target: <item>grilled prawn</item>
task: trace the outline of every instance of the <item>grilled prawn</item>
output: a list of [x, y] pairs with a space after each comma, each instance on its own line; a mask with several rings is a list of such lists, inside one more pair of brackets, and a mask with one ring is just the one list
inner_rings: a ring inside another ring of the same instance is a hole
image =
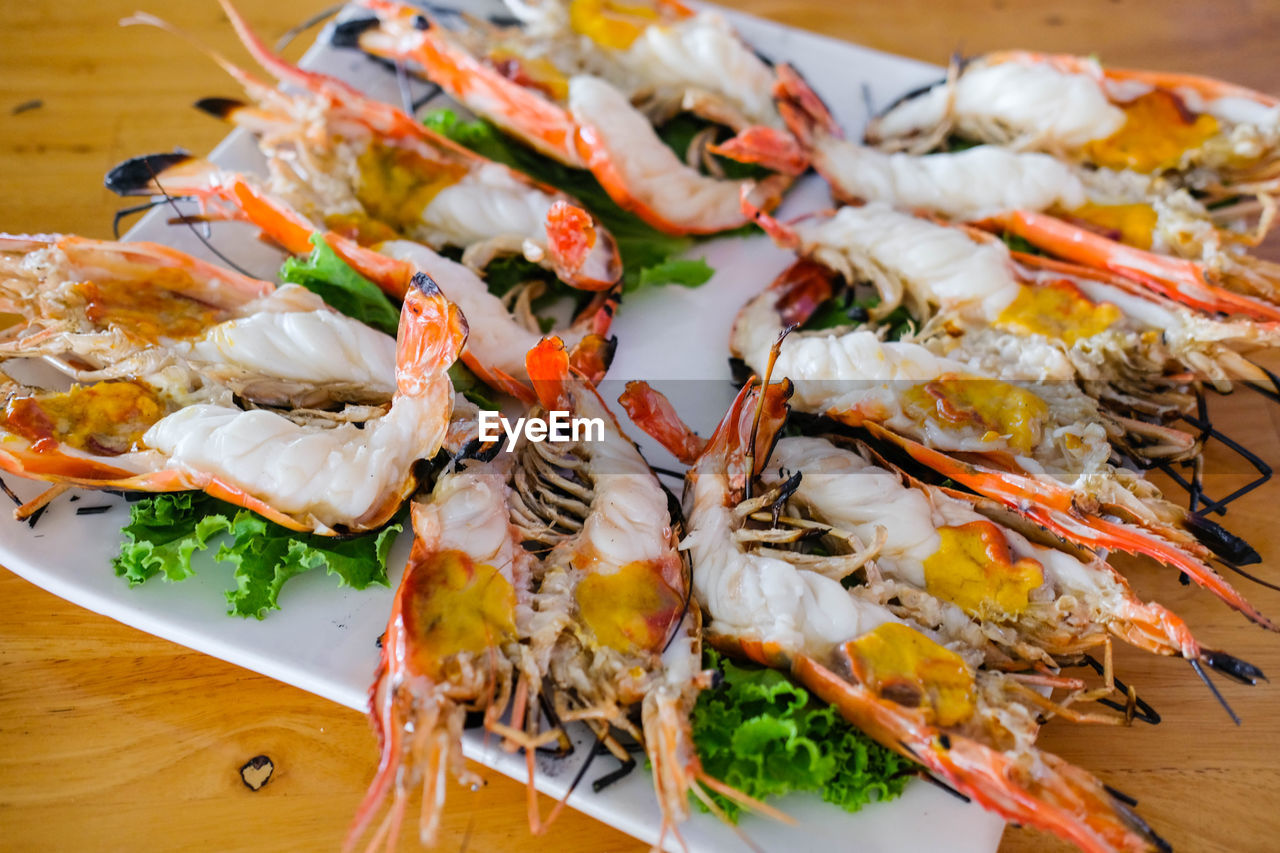
[[[1082, 545], [1145, 554], [1180, 569], [1260, 625], [1274, 627], [1206, 562], [1216, 554], [1230, 562], [1257, 561], [1256, 552], [1221, 528], [1164, 500], [1152, 485], [1131, 472], [1110, 464], [1111, 442], [1121, 444], [1125, 433], [1141, 431], [1140, 438], [1160, 444], [1140, 450], [1156, 455], [1195, 452], [1179, 443], [1180, 431], [1123, 419], [1104, 410], [1069, 381], [1016, 383], [938, 354], [914, 341], [887, 342], [866, 328], [790, 335], [781, 346], [775, 369], [796, 383], [795, 403], [803, 411], [827, 416], [848, 425], [864, 427], [903, 445], [919, 462]], [[732, 352], [757, 370], [763, 369], [781, 330], [802, 321], [831, 294], [831, 277], [818, 265], [803, 261], [784, 272], [765, 293], [748, 303], [737, 319], [731, 341]]]
[[1280, 102], [1270, 96], [1210, 78], [1101, 67], [1095, 60], [1072, 56], [1011, 51], [989, 54], [965, 63], [947, 80], [904, 97], [869, 124], [867, 141], [884, 148], [920, 152], [932, 150], [954, 135], [962, 139], [1048, 152], [1068, 160], [1096, 167], [1169, 174], [1213, 200], [1257, 193], [1274, 193], [1280, 182]]
[[[834, 270], [850, 282], [870, 281], [882, 299], [871, 313], [878, 320], [902, 304], [921, 323], [935, 315], [936, 344], [955, 359], [977, 363], [1007, 379], [1078, 378], [1085, 380], [1131, 381], [1141, 388], [1171, 372], [1191, 371], [1225, 388], [1233, 378], [1271, 385], [1267, 374], [1243, 354], [1280, 343], [1280, 307], [1205, 284], [1194, 291], [1178, 291], [1178, 302], [1104, 271], [1009, 251], [1001, 241], [982, 232], [932, 222], [877, 202], [783, 225], [760, 213], [758, 219], [778, 242]], [[1001, 354], [1000, 336], [1010, 334], [1021, 338], [1022, 364], [1014, 367]], [[1028, 376], [1026, 352], [1038, 352], [1042, 365]], [[1213, 313], [1219, 310], [1238, 315], [1224, 320]]]
[[492, 727], [510, 699], [522, 622], [527, 611], [535, 558], [522, 547], [519, 536], [509, 519], [508, 455], [491, 462], [471, 459], [440, 475], [430, 495], [412, 501], [413, 548], [395, 597], [370, 698], [370, 719], [382, 750], [378, 770], [349, 833], [346, 846], [350, 850], [371, 825], [377, 810], [390, 798], [388, 811], [366, 849], [395, 849], [403, 814], [414, 791], [422, 786], [420, 838], [425, 845], [434, 843], [445, 796], [446, 773], [467, 785], [480, 782], [465, 766], [460, 741], [466, 710], [483, 711], [486, 724]]
[[[548, 548], [532, 603], [529, 650], [560, 721], [587, 721], [607, 745], [611, 726], [628, 732], [644, 745], [653, 768], [655, 790], [664, 815], [663, 836], [687, 818], [689, 793], [711, 804], [703, 785], [758, 809], [760, 805], [704, 774], [691, 739], [689, 716], [699, 691], [709, 685], [712, 673], [701, 669], [701, 635], [697, 609], [689, 609], [689, 572], [678, 551], [678, 532], [669, 512], [667, 494], [590, 383], [573, 370], [560, 342], [547, 338], [529, 353], [528, 369], [543, 408], [603, 422], [603, 439], [559, 445], [548, 442], [527, 442], [518, 450], [529, 487], [521, 489], [515, 517], [525, 539]], [[526, 733], [535, 737], [539, 711], [530, 706]], [[641, 727], [632, 724], [629, 713], [637, 704], [641, 711]], [[535, 805], [531, 800], [531, 820], [538, 824]], [[532, 774], [533, 750], [526, 750]]]
[[[1177, 655], [1212, 666], [1250, 684], [1262, 675], [1256, 668], [1221, 653], [1203, 650], [1182, 619], [1158, 604], [1140, 601], [1117, 571], [1098, 558], [1086, 560], [1031, 541], [978, 512], [973, 501], [948, 490], [905, 481], [900, 473], [874, 465], [862, 456], [822, 438], [789, 437], [779, 440], [761, 483], [772, 490], [799, 474], [789, 502], [815, 521], [852, 534], [863, 542], [875, 542], [878, 529], [885, 531], [868, 574], [889, 581], [888, 596], [898, 596], [913, 619], [924, 624], [956, 617], [934, 602], [945, 602], [975, 621], [996, 645], [1023, 643], [1059, 659], [1106, 644], [1106, 633], [1156, 654]], [[928, 594], [911, 600], [911, 590]]]
[[79, 384], [146, 376], [175, 363], [257, 404], [320, 408], [335, 403], [385, 404], [395, 393], [395, 340], [328, 308], [318, 296], [298, 286], [279, 287], [216, 267], [165, 246], [147, 243], [116, 243], [71, 236], [0, 236], [0, 310], [20, 318], [0, 332], [0, 359], [41, 358]]
[[[739, 395], [687, 475], [684, 503], [690, 531], [683, 544], [692, 562], [694, 595], [709, 616], [708, 639], [717, 648], [786, 670], [873, 739], [915, 761], [960, 792], [1010, 820], [1051, 831], [1089, 851], [1154, 850], [1165, 844], [1092, 775], [1034, 747], [1037, 711], [1016, 699], [1009, 675], [975, 670], [965, 654], [933, 633], [844, 588], [837, 580], [750, 547], [759, 538], [747, 530], [752, 482], [769, 457], [769, 442], [786, 416], [787, 386], [749, 384]], [[675, 431], [666, 425], [657, 430], [659, 437]]]
[[[375, 55], [410, 62], [459, 102], [541, 152], [571, 167], [590, 170], [614, 201], [658, 229], [675, 234], [709, 234], [738, 227], [748, 222], [737, 202], [741, 193], [748, 192], [758, 205], [773, 207], [792, 177], [775, 173], [758, 182], [725, 179], [703, 174], [684, 162], [659, 138], [649, 118], [634, 106], [627, 86], [621, 88], [600, 69], [591, 67], [590, 59], [613, 56], [593, 49], [584, 57], [577, 38], [546, 41], [519, 28], [501, 29], [466, 21], [468, 29], [450, 30], [417, 8], [388, 0], [369, 0], [365, 4], [378, 16], [375, 21], [360, 23], [359, 46]], [[726, 35], [716, 24], [705, 31], [721, 40], [715, 51], [724, 49]], [[654, 19], [670, 14], [685, 18], [683, 11], [659, 12], [667, 6], [654, 6]], [[610, 11], [584, 13], [591, 19], [609, 20]], [[652, 38], [660, 41], [665, 30], [655, 24]], [[680, 61], [682, 67], [693, 73], [695, 63]], [[743, 51], [735, 48], [733, 57], [743, 58]]]
[[[222, 5], [252, 57], [279, 81], [298, 87], [295, 95], [276, 89], [215, 53], [211, 56], [246, 89], [254, 106], [219, 98], [201, 100], [198, 106], [254, 132], [269, 164], [270, 189], [311, 219], [366, 244], [405, 236], [436, 248], [463, 247], [465, 263], [481, 269], [497, 254], [519, 254], [548, 268], [572, 286], [592, 290], [609, 289], [622, 273], [616, 245], [610, 234], [571, 198], [499, 163], [492, 162], [435, 133], [398, 108], [369, 99], [338, 79], [296, 68], [271, 52], [227, 1]], [[161, 20], [141, 15], [134, 21], [172, 29]]]
[[784, 66], [778, 72], [783, 115], [839, 198], [847, 202], [882, 201], [900, 208], [974, 222], [998, 232], [1017, 236], [1052, 256], [1105, 269], [1141, 282], [1156, 278], [1174, 297], [1181, 282], [1194, 289], [1208, 283], [1275, 301], [1280, 291], [1280, 266], [1248, 255], [1244, 249], [1261, 241], [1274, 215], [1274, 204], [1268, 198], [1256, 223], [1241, 215], [1244, 204], [1210, 209], [1187, 189], [1165, 179], [1125, 169], [1087, 169], [1044, 153], [984, 144], [958, 151], [917, 154], [885, 151], [848, 141], [818, 99], [794, 71]]
[[746, 44], [722, 15], [712, 10], [692, 10], [670, 0], [654, 0], [622, 6], [597, 0], [507, 0], [507, 5], [523, 25], [532, 44], [550, 45], [557, 54], [576, 49], [578, 65], [602, 76], [640, 106], [653, 121], [660, 122], [683, 110], [734, 130], [740, 136], [709, 147], [714, 152], [766, 166], [778, 172], [797, 175], [807, 167], [806, 157], [787, 130], [771, 96], [776, 72], [752, 47]]
[[[517, 293], [516, 305], [494, 295], [478, 273], [463, 263], [450, 260], [419, 241], [395, 239], [373, 244], [368, 252], [348, 238], [329, 231], [323, 239], [341, 255], [378, 272], [370, 277], [395, 300], [404, 298], [405, 269], [424, 270], [467, 317], [470, 333], [461, 357], [468, 367], [490, 386], [530, 403], [534, 398], [525, 369], [525, 354], [542, 338], [536, 319], [518, 297], [529, 294], [528, 287]], [[254, 178], [220, 170], [210, 163], [180, 154], [156, 154], [133, 158], [115, 167], [106, 177], [106, 186], [123, 195], [151, 194], [162, 190], [195, 198], [205, 220], [239, 220], [249, 222], [289, 251], [301, 255], [311, 250], [316, 226], [282, 200], [266, 193]], [[595, 381], [603, 377], [612, 355], [612, 343], [605, 340], [617, 303], [617, 289], [596, 294], [570, 325], [557, 331], [572, 349], [575, 365]]]
[[[529, 765], [529, 819], [534, 832], [544, 831], [563, 804], [544, 819], [538, 811], [534, 786], [535, 749], [552, 739], [563, 739], [563, 724], [581, 719], [627, 764], [632, 761], [609, 733], [615, 727], [634, 735], [649, 755], [666, 834], [688, 815], [688, 793], [706, 798], [702, 785], [759, 808], [759, 804], [703, 774], [690, 738], [688, 714], [711, 674], [702, 670], [698, 611], [688, 611], [688, 580], [666, 494], [588, 381], [572, 367], [562, 343], [550, 337], [530, 351], [528, 368], [542, 403], [533, 413], [554, 410], [603, 421], [605, 433], [596, 440], [570, 443], [521, 441], [511, 453], [497, 448], [477, 459], [472, 448], [481, 447], [472, 414], [460, 410], [451, 425], [450, 449], [460, 461], [441, 472], [431, 493], [413, 501], [415, 544], [394, 604], [371, 697], [371, 718], [383, 752], [379, 769], [348, 836], [348, 848], [371, 828], [376, 810], [389, 798], [391, 805], [368, 847], [393, 847], [409, 798], [420, 785], [423, 790], [421, 837], [429, 844], [437, 830], [447, 772], [465, 783], [476, 781], [462, 762], [459, 739], [465, 710], [484, 711], [483, 726], [513, 749], [525, 749]], [[550, 697], [552, 731], [540, 731], [543, 697]], [[510, 724], [499, 719], [510, 703]], [[631, 720], [638, 706], [640, 727]]]
[[[765, 493], [741, 503], [735, 513], [764, 528], [739, 530], [736, 539], [756, 542], [755, 552], [846, 584], [861, 573], [865, 582], [855, 592], [931, 628], [949, 641], [982, 651], [985, 665], [1004, 668], [1021, 662], [1053, 666], [1082, 652], [1110, 644], [1109, 634], [1156, 654], [1179, 655], [1197, 664], [1206, 663], [1247, 684], [1263, 677], [1258, 668], [1223, 653], [1203, 650], [1183, 621], [1159, 604], [1142, 602], [1106, 562], [1037, 543], [980, 513], [981, 501], [954, 491], [925, 485], [823, 437], [775, 437], [781, 421], [763, 419], [757, 430], [757, 444], [772, 451], [759, 479]], [[634, 418], [684, 462], [696, 464], [705, 444], [685, 428], [664, 398], [641, 383], [630, 383], [622, 401]], [[827, 554], [811, 554], [791, 547], [818, 534]], [[1054, 710], [1082, 720], [1078, 713], [1056, 705]], [[1109, 671], [1102, 691], [1113, 687]]]
[[416, 486], [413, 464], [434, 456], [444, 439], [454, 393], [447, 372], [466, 339], [466, 322], [425, 275], [418, 274], [405, 298], [396, 345], [395, 394], [386, 410], [361, 408], [335, 413], [242, 407], [229, 388], [208, 381], [178, 364], [132, 379], [113, 379], [60, 391], [27, 387], [6, 380], [0, 388], [5, 404], [0, 425], [0, 470], [63, 485], [155, 491], [200, 490], [249, 509], [292, 529], [328, 534], [377, 528], [387, 521]]

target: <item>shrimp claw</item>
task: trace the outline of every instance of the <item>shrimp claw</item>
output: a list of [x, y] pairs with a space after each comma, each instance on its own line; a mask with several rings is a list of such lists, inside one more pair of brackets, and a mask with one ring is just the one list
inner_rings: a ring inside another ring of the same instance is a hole
[[779, 173], [794, 176], [802, 175], [809, 168], [809, 158], [799, 146], [795, 138], [775, 128], [764, 126], [755, 126], [744, 130], [722, 143], [708, 145], [707, 151], [741, 162], [759, 165]]
[[1203, 650], [1199, 659], [1217, 671], [1241, 683], [1256, 686], [1258, 680], [1269, 681], [1263, 673], [1261, 669], [1247, 662], [1221, 651], [1213, 650]]

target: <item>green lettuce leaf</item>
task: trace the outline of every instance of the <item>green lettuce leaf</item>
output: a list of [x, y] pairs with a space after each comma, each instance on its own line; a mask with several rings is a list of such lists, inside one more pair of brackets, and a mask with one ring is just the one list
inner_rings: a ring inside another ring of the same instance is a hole
[[[310, 238], [315, 248], [306, 258], [289, 257], [282, 266], [279, 275], [282, 282], [301, 285], [321, 296], [329, 305], [342, 313], [394, 336], [398, 331], [399, 310], [381, 290], [354, 270], [326, 244], [319, 233]], [[456, 390], [478, 406], [489, 409], [498, 408], [489, 395], [487, 387], [459, 360], [449, 369], [450, 376]], [[529, 277], [530, 268], [543, 273], [541, 268], [521, 258], [499, 258], [490, 267], [498, 272], [499, 294]]]
[[487, 385], [482, 382], [477, 375], [466, 366], [463, 361], [458, 360], [448, 370], [450, 379], [456, 392], [462, 393], [466, 399], [482, 409], [497, 410], [501, 407], [489, 396], [490, 392]]
[[[658, 129], [659, 138], [678, 155], [681, 161], [685, 161], [688, 149], [694, 138], [714, 123], [687, 112], [681, 112], [666, 122]], [[757, 164], [745, 163], [713, 154], [712, 156], [727, 178], [736, 180], [749, 179], [761, 179], [771, 174], [768, 169]]]
[[355, 271], [332, 250], [319, 234], [313, 234], [309, 241], [316, 247], [305, 258], [289, 257], [282, 266], [279, 275], [281, 282], [300, 285], [320, 295], [327, 304], [342, 313], [393, 336], [397, 333], [400, 312], [397, 306], [374, 284]]
[[[846, 288], [819, 306], [801, 328], [806, 331], [816, 331], [846, 326], [869, 323], [869, 311], [880, 303], [880, 297], [875, 294], [862, 297], [856, 297], [851, 289]], [[886, 329], [886, 339], [898, 341], [906, 334], [914, 329], [913, 319], [905, 306], [900, 305], [879, 321], [875, 326]]]
[[[632, 291], [645, 286], [670, 283], [696, 287], [710, 278], [713, 271], [703, 260], [682, 262], [701, 266], [669, 266], [666, 262], [675, 260], [697, 242], [694, 238], [664, 234], [617, 205], [589, 171], [567, 167], [509, 139], [494, 126], [482, 120], [464, 121], [450, 108], [440, 108], [428, 112], [423, 121], [429, 128], [490, 159], [510, 166], [541, 182], [560, 189], [580, 201], [611, 233], [617, 243], [624, 270], [624, 290]], [[743, 231], [753, 231], [753, 225]]]
[[663, 284], [674, 284], [690, 287], [697, 287], [707, 282], [715, 272], [702, 258], [692, 259], [673, 258], [642, 269], [639, 278], [638, 287]]
[[1011, 251], [1019, 252], [1032, 255], [1045, 256], [1047, 253], [1023, 237], [1011, 232], [1002, 232], [1001, 239]]
[[[693, 739], [705, 771], [745, 794], [760, 799], [801, 791], [820, 791], [824, 800], [854, 812], [867, 803], [898, 797], [905, 785], [909, 765], [903, 758], [877, 744], [840, 718], [833, 707], [818, 700], [779, 671], [751, 666], [738, 666], [710, 650], [705, 652], [704, 665], [721, 670], [724, 677], [719, 686], [701, 693], [692, 714]], [[716, 802], [735, 822], [741, 809], [733, 802], [713, 792]]]
[[292, 576], [321, 567], [338, 578], [339, 585], [360, 589], [373, 585], [388, 586], [386, 563], [390, 548], [403, 526], [398, 520], [376, 531], [344, 538], [295, 533], [253, 513], [196, 491], [153, 495], [130, 505], [131, 520], [123, 529], [125, 540], [113, 562], [114, 571], [134, 586], [160, 575], [171, 582], [193, 577], [192, 556], [208, 549], [218, 535], [223, 534], [213, 560], [232, 565], [235, 588], [226, 592], [230, 614], [261, 619], [271, 610], [279, 609], [278, 597], [283, 586]]
[[127, 579], [131, 586], [140, 584], [160, 573], [169, 581], [180, 581], [192, 576], [191, 559], [193, 554], [208, 547], [211, 538], [229, 529], [229, 518], [222, 515], [204, 515], [203, 508], [211, 499], [199, 492], [179, 492], [156, 495], [132, 504], [130, 521], [122, 530], [125, 538], [119, 553], [113, 560], [114, 573]]

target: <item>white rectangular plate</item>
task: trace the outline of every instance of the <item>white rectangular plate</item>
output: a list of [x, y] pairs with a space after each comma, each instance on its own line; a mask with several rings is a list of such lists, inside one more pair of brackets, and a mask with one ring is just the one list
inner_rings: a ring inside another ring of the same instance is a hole
[[[178, 584], [154, 581], [132, 590], [109, 569], [128, 511], [122, 498], [85, 491], [77, 504], [59, 498], [32, 529], [0, 513], [0, 563], [62, 598], [158, 636], [264, 674], [362, 711], [378, 653], [376, 648], [408, 550], [408, 536], [401, 536], [392, 554], [392, 589], [338, 590], [334, 579], [315, 572], [291, 580], [280, 598], [282, 608], [261, 622], [226, 616], [223, 590], [230, 585], [230, 570], [205, 558], [195, 578]], [[620, 342], [604, 396], [615, 399], [624, 379], [644, 378], [670, 393], [681, 413], [706, 435], [733, 396], [727, 359], [730, 326], [737, 309], [792, 260], [765, 237], [714, 241], [695, 248], [718, 272], [701, 288], [655, 287], [627, 300], [613, 328]], [[823, 851], [949, 850], [955, 853], [989, 853], [998, 847], [1003, 821], [924, 782], [911, 782], [901, 798], [850, 815], [812, 796], [794, 795], [777, 803], [799, 822], [794, 828], [746, 815], [740, 827], [761, 849]], [[935, 67], [724, 10], [747, 40], [772, 59], [794, 64], [827, 100], [842, 125], [854, 134], [865, 124], [867, 103], [881, 106], [899, 94], [940, 75]], [[583, 783], [568, 804], [646, 842], [655, 843], [661, 821], [648, 772], [639, 770], [596, 795]], [[378, 97], [399, 102], [394, 76], [355, 52], [329, 48], [325, 32], [303, 61], [305, 66], [339, 76]], [[272, 281], [280, 260], [238, 225], [217, 225], [214, 244], [259, 276]], [[165, 225], [172, 212], [158, 209], [140, 221], [127, 237], [162, 242], [216, 261], [186, 229]], [[741, 841], [709, 815], [695, 814], [682, 831], [692, 851], [744, 849]], [[467, 756], [516, 779], [525, 779], [523, 757], [505, 754], [471, 731], [464, 736]], [[262, 162], [251, 138], [236, 130], [210, 156], [221, 165], [243, 171], [261, 171]], [[562, 796], [588, 750], [579, 748], [568, 760], [540, 757], [539, 789], [554, 797]], [[830, 205], [824, 183], [811, 175], [797, 186], [780, 211], [784, 218]], [[640, 444], [654, 464], [673, 465], [672, 458], [646, 438]], [[9, 480], [24, 500], [35, 496], [42, 486]], [[76, 516], [77, 507], [112, 503], [103, 514]], [[608, 772], [614, 759], [602, 757], [593, 773]]]

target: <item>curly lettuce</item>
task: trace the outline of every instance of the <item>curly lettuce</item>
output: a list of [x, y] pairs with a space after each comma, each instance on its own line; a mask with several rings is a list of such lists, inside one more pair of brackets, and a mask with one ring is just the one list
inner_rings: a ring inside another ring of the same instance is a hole
[[112, 563], [114, 571], [134, 587], [159, 575], [169, 581], [181, 581], [194, 576], [193, 557], [219, 542], [214, 561], [232, 565], [235, 587], [226, 591], [228, 614], [263, 619], [268, 611], [279, 609], [279, 596], [284, 583], [301, 573], [322, 568], [338, 578], [338, 585], [361, 590], [373, 585], [388, 586], [387, 555], [402, 525], [397, 521], [376, 531], [345, 538], [328, 537], [294, 532], [252, 513], [199, 492], [180, 492], [154, 495], [131, 504], [129, 523], [123, 528], [124, 540]]
[[[710, 649], [704, 654], [704, 666], [718, 669], [724, 677], [718, 687], [702, 692], [692, 713], [693, 739], [703, 766], [709, 774], [751, 797], [762, 799], [799, 791], [820, 792], [823, 799], [853, 813], [869, 803], [900, 796], [911, 768], [906, 760], [876, 743], [841, 718], [833, 707], [811, 696], [809, 692], [778, 671], [731, 662]], [[712, 793], [717, 804], [735, 823], [741, 809], [726, 797]]]
[[383, 291], [348, 265], [323, 239], [320, 234], [313, 234], [309, 240], [315, 248], [307, 257], [287, 257], [280, 270], [279, 277], [282, 283], [300, 285], [318, 294], [325, 302], [336, 310], [392, 336], [397, 334], [400, 310]]

